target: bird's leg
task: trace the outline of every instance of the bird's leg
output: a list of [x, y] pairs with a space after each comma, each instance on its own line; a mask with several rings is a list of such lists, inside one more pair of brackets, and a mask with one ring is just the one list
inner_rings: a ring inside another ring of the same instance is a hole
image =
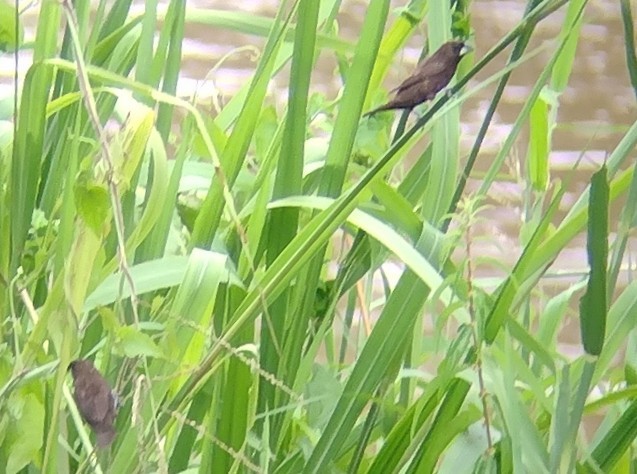
[[449, 88], [445, 88], [444, 92], [444, 96], [445, 96], [449, 99], [451, 99], [454, 94], [453, 88], [451, 87], [447, 87]]
[[425, 106], [412, 109], [412, 110], [416, 117], [416, 120], [420, 120], [424, 115], [428, 109], [429, 108], [428, 105], [425, 105]]
[[118, 392], [112, 388], [111, 393], [113, 402], [113, 406], [116, 411], [122, 406], [122, 401], [119, 396]]

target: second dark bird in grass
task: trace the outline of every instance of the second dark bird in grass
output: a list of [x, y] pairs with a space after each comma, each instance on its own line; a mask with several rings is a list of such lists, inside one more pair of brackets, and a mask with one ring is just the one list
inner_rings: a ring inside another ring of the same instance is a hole
[[464, 41], [455, 40], [445, 43], [433, 54], [420, 63], [413, 74], [395, 89], [396, 93], [394, 98], [387, 103], [363, 115], [368, 116], [384, 110], [401, 109], [410, 109], [428, 100], [432, 100], [439, 91], [446, 87], [451, 80], [463, 55], [467, 52]]
[[70, 363], [69, 368], [71, 370], [74, 381], [74, 398], [79, 411], [83, 419], [89, 424], [96, 435], [98, 447], [107, 447], [113, 440], [115, 435], [114, 423], [116, 415], [116, 401], [109, 384], [89, 360], [78, 359]]

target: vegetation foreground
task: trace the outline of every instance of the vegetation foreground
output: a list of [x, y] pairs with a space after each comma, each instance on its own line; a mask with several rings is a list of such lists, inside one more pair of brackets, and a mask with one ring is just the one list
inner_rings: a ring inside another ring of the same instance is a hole
[[[637, 399], [637, 284], [629, 278], [637, 218], [637, 124], [616, 124], [623, 134], [565, 214], [561, 209], [571, 181], [554, 177], [549, 160], [561, 95], [568, 86], [588, 2], [584, 0], [529, 0], [522, 20], [484, 55], [464, 55], [449, 88], [415, 112], [388, 111], [361, 117], [391, 97], [381, 84], [411, 35], [426, 27], [429, 53], [453, 38], [476, 40], [467, 1], [409, 3], [399, 11], [390, 10], [390, 0], [370, 0], [354, 42], [339, 37], [337, 20], [342, 6], [339, 0], [282, 0], [273, 18], [239, 11], [198, 10], [173, 0], [162, 13], [149, 1], [140, 17], [132, 14], [128, 0], [105, 2], [42, 0], [33, 43], [24, 43], [19, 6], [1, 3], [0, 42], [5, 57], [31, 50], [29, 68], [16, 67], [15, 98], [1, 101], [0, 133], [0, 462], [3, 472], [163, 472], [390, 473], [394, 472], [627, 473], [636, 471]], [[207, 24], [211, 40], [227, 31], [246, 33], [263, 45], [254, 72], [239, 92], [212, 113], [207, 102], [177, 97], [185, 24]], [[493, 183], [507, 173], [505, 164], [524, 131], [530, 140], [519, 177], [523, 192], [518, 256], [514, 262], [482, 258], [474, 230], [483, 221]], [[473, 169], [511, 73], [539, 51], [529, 47], [539, 25], [557, 15], [563, 26], [550, 42], [549, 57], [485, 174]], [[488, 85], [494, 92], [469, 152], [459, 149], [460, 119], [465, 101]], [[581, 273], [564, 286], [544, 286], [557, 255], [579, 238], [587, 244]], [[630, 0], [620, 0], [626, 48], [626, 75], [637, 97], [637, 63]], [[319, 55], [333, 59], [342, 89], [335, 100], [317, 92], [313, 75]], [[581, 350], [567, 357], [557, 344], [564, 325], [579, 328]], [[277, 108], [267, 93], [275, 77], [289, 81], [287, 102]], [[507, 66], [483, 81], [475, 75], [505, 55]], [[499, 278], [480, 278], [484, 267], [498, 269]], [[479, 184], [467, 190], [469, 177]]]

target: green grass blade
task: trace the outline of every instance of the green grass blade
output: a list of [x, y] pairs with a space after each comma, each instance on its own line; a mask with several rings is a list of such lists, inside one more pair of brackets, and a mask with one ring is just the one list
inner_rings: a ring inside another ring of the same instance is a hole
[[589, 354], [597, 356], [602, 352], [605, 337], [608, 306], [607, 299], [607, 282], [606, 278], [608, 258], [608, 223], [609, 189], [606, 165], [600, 170], [595, 173], [591, 180], [588, 227], [587, 249], [590, 272], [587, 289], [580, 301], [580, 326], [584, 350]]

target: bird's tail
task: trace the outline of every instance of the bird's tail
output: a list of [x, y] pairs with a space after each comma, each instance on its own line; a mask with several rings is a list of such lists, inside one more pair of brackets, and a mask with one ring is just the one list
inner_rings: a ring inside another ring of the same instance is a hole
[[113, 426], [108, 426], [106, 427], [101, 427], [95, 430], [96, 435], [97, 445], [102, 448], [109, 446], [112, 442], [115, 436], [115, 430]]
[[393, 108], [391, 104], [388, 103], [374, 109], [364, 114], [362, 117], [368, 117], [382, 111], [389, 110]]

